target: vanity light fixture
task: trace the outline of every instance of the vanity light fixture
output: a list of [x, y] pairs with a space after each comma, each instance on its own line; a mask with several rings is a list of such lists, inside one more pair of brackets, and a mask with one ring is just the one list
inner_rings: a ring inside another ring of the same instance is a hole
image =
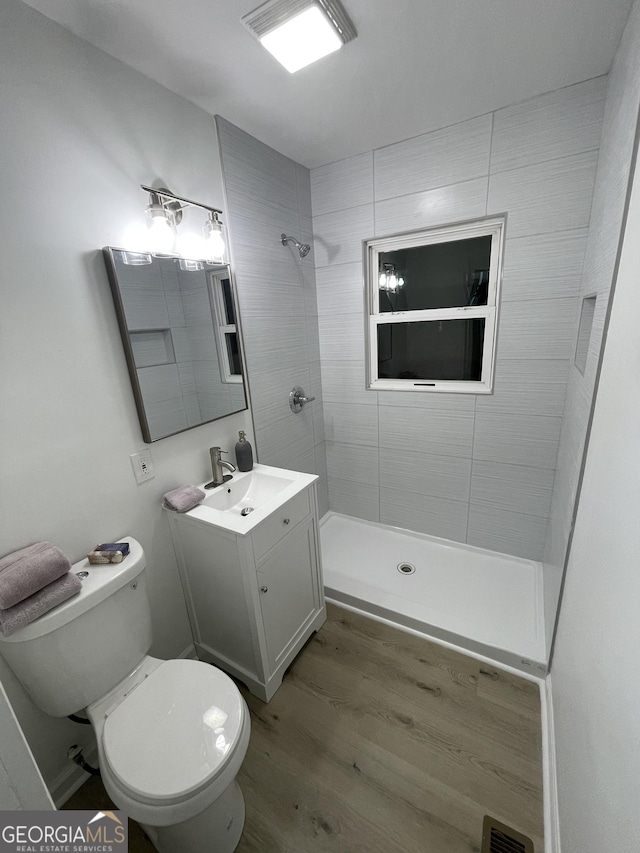
[[398, 274], [393, 264], [389, 263], [384, 263], [379, 278], [379, 289], [386, 292], [395, 293], [405, 285], [404, 278]]
[[[141, 190], [149, 193], [149, 201], [145, 214], [150, 232], [151, 250], [154, 254], [162, 254], [180, 257], [180, 266], [182, 270], [196, 271], [204, 268], [204, 261], [220, 265], [225, 262], [226, 248], [223, 235], [222, 210], [175, 195], [165, 188], [153, 188], [141, 184]], [[184, 210], [189, 207], [194, 207], [207, 211], [207, 218], [203, 227], [203, 238], [201, 239], [191, 234], [177, 235], [177, 228], [182, 220]]]
[[357, 33], [346, 12], [338, 0], [269, 0], [242, 18], [243, 23], [249, 28], [262, 44], [288, 71], [292, 73], [335, 51], [356, 37]]

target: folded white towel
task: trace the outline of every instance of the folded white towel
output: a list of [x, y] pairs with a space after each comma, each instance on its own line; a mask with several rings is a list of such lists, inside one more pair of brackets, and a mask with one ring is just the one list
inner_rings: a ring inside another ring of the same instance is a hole
[[9, 636], [21, 628], [29, 624], [55, 607], [80, 592], [82, 587], [81, 582], [75, 574], [69, 573], [54, 581], [33, 595], [25, 599], [12, 607], [0, 611], [0, 632], [5, 636]]
[[186, 485], [170, 491], [164, 495], [164, 502], [167, 507], [177, 512], [186, 512], [198, 505], [205, 498], [205, 492], [193, 485]]
[[39, 542], [12, 553], [0, 559], [0, 609], [7, 609], [32, 595], [69, 571], [71, 567], [70, 561], [60, 549], [48, 542]]

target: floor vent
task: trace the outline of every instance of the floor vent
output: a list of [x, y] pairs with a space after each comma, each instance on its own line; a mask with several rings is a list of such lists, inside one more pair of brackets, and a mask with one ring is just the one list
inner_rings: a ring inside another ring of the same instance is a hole
[[483, 833], [481, 853], [534, 853], [533, 842], [527, 837], [489, 816], [484, 816]]

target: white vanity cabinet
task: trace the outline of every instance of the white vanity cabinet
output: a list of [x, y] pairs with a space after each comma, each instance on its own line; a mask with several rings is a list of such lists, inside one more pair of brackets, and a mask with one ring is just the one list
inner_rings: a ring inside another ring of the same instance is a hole
[[[288, 499], [260, 512], [258, 506], [246, 518], [240, 515], [241, 505], [219, 524], [210, 522], [214, 515], [205, 504], [186, 514], [168, 513], [198, 658], [221, 668], [245, 683], [252, 693], [268, 702], [280, 685], [285, 671], [311, 634], [319, 629], [326, 618], [320, 558], [316, 488], [314, 475], [298, 474], [297, 489], [289, 487], [283, 496]], [[227, 491], [232, 498], [234, 489], [241, 489], [233, 481], [218, 488]], [[265, 466], [256, 466], [262, 471], [279, 471]], [[250, 493], [244, 503], [251, 505]]]

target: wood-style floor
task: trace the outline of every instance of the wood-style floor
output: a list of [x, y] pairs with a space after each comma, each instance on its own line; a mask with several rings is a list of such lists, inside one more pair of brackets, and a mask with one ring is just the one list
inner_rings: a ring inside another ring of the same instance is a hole
[[[282, 686], [268, 705], [243, 691], [252, 713], [251, 743], [238, 779], [246, 802], [246, 825], [237, 853], [442, 853], [480, 853], [483, 817], [487, 813], [533, 839], [536, 853], [543, 853], [541, 730], [539, 694], [537, 685], [430, 642], [332, 605], [327, 623], [306, 645], [284, 678]], [[106, 806], [97, 781], [90, 780], [64, 808], [96, 808]], [[146, 839], [140, 837], [130, 840], [131, 853], [154, 850]]]

